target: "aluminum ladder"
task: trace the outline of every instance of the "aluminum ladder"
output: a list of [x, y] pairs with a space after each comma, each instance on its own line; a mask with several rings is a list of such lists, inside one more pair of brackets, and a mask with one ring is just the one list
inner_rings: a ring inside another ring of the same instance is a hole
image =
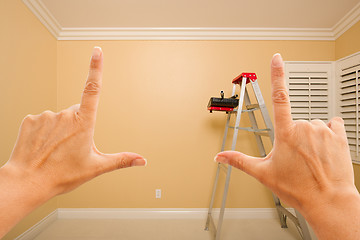
[[[235, 150], [238, 133], [239, 130], [249, 131], [254, 133], [260, 154], [261, 157], [265, 157], [266, 154], [262, 138], [262, 136], [269, 137], [273, 146], [274, 140], [274, 132], [272, 123], [262, 95], [257, 81], [257, 77], [255, 73], [243, 73], [232, 81], [233, 85], [232, 96], [236, 97], [235, 93], [237, 84], [240, 84], [240, 94], [238, 107], [231, 112], [227, 111], [227, 118], [221, 151], [224, 151], [229, 128], [233, 129], [232, 145], [231, 150]], [[223, 222], [224, 214], [232, 167], [226, 164], [218, 163], [208, 214], [206, 223], [205, 230], [213, 232], [213, 238], [216, 240], [221, 240], [221, 230]], [[306, 222], [302, 215], [295, 209], [295, 215], [282, 206], [280, 199], [272, 192], [273, 198], [282, 228], [287, 228], [286, 220], [288, 218], [293, 221], [297, 228], [297, 229], [303, 240], [311, 240], [311, 236]], [[214, 222], [212, 212], [220, 171], [224, 171], [226, 173], [226, 177], [219, 217], [217, 227]], [[242, 113], [248, 113], [251, 125], [251, 127], [245, 128], [239, 127]], [[266, 127], [265, 129], [259, 129], [254, 112], [259, 110], [260, 112]], [[257, 103], [253, 104], [250, 101], [249, 93], [247, 87], [251, 83]], [[230, 119], [233, 114], [236, 114], [235, 126], [230, 126]], [[245, 109], [242, 108], [245, 101]]]

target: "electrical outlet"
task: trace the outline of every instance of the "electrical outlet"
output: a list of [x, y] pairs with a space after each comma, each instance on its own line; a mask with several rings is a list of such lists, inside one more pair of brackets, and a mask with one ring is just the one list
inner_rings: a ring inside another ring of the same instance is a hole
[[156, 198], [161, 198], [161, 189], [156, 189]]

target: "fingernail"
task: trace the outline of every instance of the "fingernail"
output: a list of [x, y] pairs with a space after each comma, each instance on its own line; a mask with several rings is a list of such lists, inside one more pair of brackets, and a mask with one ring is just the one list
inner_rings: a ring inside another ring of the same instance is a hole
[[94, 47], [93, 50], [92, 55], [92, 59], [96, 60], [99, 59], [102, 51], [103, 50], [99, 47]]
[[283, 60], [280, 54], [281, 53], [278, 53], [274, 54], [274, 55], [272, 59], [272, 66], [275, 67], [282, 67], [283, 65]]
[[147, 165], [147, 161], [146, 159], [138, 158], [140, 159], [136, 159], [132, 161], [131, 166], [145, 166]]
[[217, 154], [214, 159], [215, 162], [227, 163], [227, 158], [224, 157], [218, 154]]

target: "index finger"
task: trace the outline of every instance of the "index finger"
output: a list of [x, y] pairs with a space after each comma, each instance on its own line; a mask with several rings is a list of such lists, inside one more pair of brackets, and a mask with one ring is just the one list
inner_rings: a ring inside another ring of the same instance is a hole
[[287, 92], [285, 81], [284, 66], [282, 58], [280, 54], [275, 54], [272, 59], [271, 66], [271, 73], [272, 93], [272, 97], [274, 113], [274, 118], [275, 134], [284, 131], [288, 131], [293, 123], [291, 115], [291, 108], [288, 91]]
[[85, 87], [83, 92], [79, 110], [79, 114], [83, 116], [87, 120], [91, 121], [95, 121], [96, 117], [97, 108], [98, 106], [102, 81], [103, 58], [102, 51], [100, 47], [95, 47], [93, 50], [91, 59], [89, 72]]

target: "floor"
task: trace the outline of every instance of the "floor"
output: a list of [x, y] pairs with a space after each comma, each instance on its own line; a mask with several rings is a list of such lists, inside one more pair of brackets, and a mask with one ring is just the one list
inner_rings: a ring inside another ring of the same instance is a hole
[[[212, 240], [210, 232], [204, 230], [204, 220], [200, 219], [156, 219], [135, 220], [113, 219], [58, 219], [33, 240], [116, 240], [120, 239], [123, 240], [156, 240], [182, 240], [186, 239], [193, 240]], [[302, 240], [293, 223], [289, 221], [287, 229], [282, 229], [278, 221], [274, 219], [225, 219], [223, 225], [221, 239], [226, 240]], [[312, 240], [317, 240], [314, 236]]]

